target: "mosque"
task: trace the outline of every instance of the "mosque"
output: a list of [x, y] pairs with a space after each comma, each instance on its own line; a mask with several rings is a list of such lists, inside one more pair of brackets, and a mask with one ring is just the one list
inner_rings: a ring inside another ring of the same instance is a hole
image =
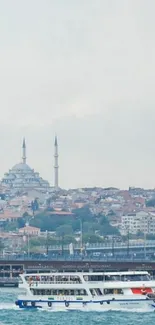
[[[22, 192], [24, 191], [35, 190], [43, 192], [47, 192], [51, 189], [49, 182], [41, 177], [38, 172], [37, 172], [33, 169], [27, 164], [26, 149], [26, 145], [25, 138], [23, 139], [22, 152], [22, 161], [14, 166], [6, 173], [5, 173], [1, 183], [2, 186], [6, 186], [13, 190], [14, 191], [18, 191]], [[57, 191], [58, 187], [58, 146], [57, 137], [55, 137], [54, 148], [55, 146], [54, 155], [54, 162], [55, 160], [54, 169], [54, 187]]]

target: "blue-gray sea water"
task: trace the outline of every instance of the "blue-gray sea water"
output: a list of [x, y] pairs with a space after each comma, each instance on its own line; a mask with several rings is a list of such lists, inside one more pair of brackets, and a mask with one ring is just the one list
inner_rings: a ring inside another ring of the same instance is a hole
[[140, 312], [135, 310], [132, 312], [126, 311], [120, 312], [122, 311], [93, 312], [83, 312], [85, 311], [77, 312], [76, 311], [70, 312], [53, 312], [49, 310], [24, 310], [18, 309], [18, 307], [14, 305], [15, 300], [16, 300], [19, 293], [19, 289], [11, 289], [0, 289], [0, 325], [8, 324], [19, 325], [76, 325], [145, 325], [143, 324], [155, 325], [155, 312], [151, 312], [145, 311]]

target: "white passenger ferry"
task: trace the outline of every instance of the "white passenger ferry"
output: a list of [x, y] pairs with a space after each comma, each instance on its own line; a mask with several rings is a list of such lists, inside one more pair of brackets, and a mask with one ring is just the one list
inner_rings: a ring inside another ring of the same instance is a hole
[[155, 280], [152, 279], [148, 272], [140, 271], [129, 271], [125, 272], [120, 272], [86, 273], [82, 272], [76, 273], [50, 273], [24, 274], [20, 275], [21, 280], [19, 286], [20, 288], [25, 289], [26, 294], [18, 297], [16, 304], [21, 308], [49, 308], [53, 310], [95, 310], [93, 311], [101, 310], [108, 310], [140, 308], [144, 309], [148, 307], [155, 310]]

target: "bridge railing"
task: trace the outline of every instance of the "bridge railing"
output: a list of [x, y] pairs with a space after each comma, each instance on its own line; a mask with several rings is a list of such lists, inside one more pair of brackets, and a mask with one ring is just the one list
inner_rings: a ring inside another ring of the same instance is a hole
[[[36, 257], [32, 256], [28, 256], [22, 255], [17, 257], [13, 256], [14, 257], [10, 256], [0, 258], [0, 261], [5, 261], [5, 263], [10, 261], [10, 263], [13, 261], [19, 261], [19, 264], [23, 262], [24, 261], [35, 261], [39, 262], [38, 264], [38, 268], [40, 268], [41, 264], [41, 262], [48, 261], [54, 261], [52, 262], [58, 261], [63, 262], [68, 261], [74, 261], [78, 263], [79, 261], [88, 262], [108, 262], [143, 262], [154, 262], [155, 260], [155, 255], [153, 256], [141, 254], [140, 256], [137, 256], [132, 253], [128, 256], [124, 254], [125, 255], [113, 255], [115, 256], [110, 255], [102, 256], [104, 255], [99, 256], [95, 256], [89, 255], [91, 256], [77, 255], [79, 256], [75, 255], [69, 256], [71, 255], [57, 256], [59, 255], [52, 256], [50, 255], [45, 257], [45, 256]], [[4, 270], [0, 272], [1, 273], [8, 273]], [[7, 271], [10, 272], [10, 271], [11, 270]]]
[[[97, 249], [97, 248], [102, 249], [111, 249], [112, 245], [113, 246], [117, 249], [118, 248], [124, 248], [125, 250], [129, 245], [131, 249], [133, 247], [137, 248], [146, 247], [154, 247], [155, 249], [155, 240], [148, 240], [145, 242], [134, 242], [129, 240], [129, 242], [114, 242], [96, 243], [89, 243], [83, 244], [83, 245], [86, 250]], [[51, 250], [62, 250], [62, 245], [48, 245], [48, 248]], [[79, 250], [81, 249], [81, 245], [79, 244], [75, 244], [73, 245], [75, 250]], [[69, 245], [63, 245], [63, 250], [69, 250]], [[46, 246], [43, 246], [43, 248], [46, 248]]]

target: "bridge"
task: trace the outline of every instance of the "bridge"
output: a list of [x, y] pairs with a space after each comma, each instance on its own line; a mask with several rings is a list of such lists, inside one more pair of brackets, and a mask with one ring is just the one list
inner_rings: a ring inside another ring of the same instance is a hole
[[110, 258], [107, 260], [101, 258], [95, 259], [85, 257], [73, 258], [69, 258], [69, 255], [67, 258], [61, 257], [54, 259], [47, 258], [37, 259], [27, 258], [23, 259], [19, 258], [15, 259], [0, 259], [0, 286], [7, 287], [12, 287], [18, 286], [18, 281], [20, 273], [26, 272], [27, 273], [43, 273], [52, 271], [63, 272], [90, 272], [121, 271], [133, 270], [134, 271], [139, 270], [143, 270], [148, 271], [155, 278], [155, 261], [147, 261], [146, 259], [142, 260], [138, 260], [132, 261], [130, 258], [122, 260], [114, 258]]
[[[131, 256], [135, 257], [136, 256], [140, 258], [143, 258], [147, 256], [150, 258], [155, 256], [155, 240], [150, 240], [140, 242], [134, 241], [129, 241], [125, 243], [123, 242], [115, 242], [114, 240], [110, 242], [90, 244], [91, 243], [83, 244], [83, 251], [85, 255], [90, 256], [101, 255], [102, 257], [115, 256], [119, 255], [118, 256], [125, 258], [125, 256]], [[48, 251], [48, 254], [52, 255], [63, 253], [64, 255], [68, 255], [70, 251], [70, 245], [63, 245], [63, 242], [62, 245], [57, 245], [42, 247], [44, 251]], [[79, 244], [75, 244], [77, 245], [73, 245], [74, 256], [80, 254], [81, 250], [81, 245]]]
[[105, 271], [112, 270], [110, 271], [141, 270], [148, 270], [155, 271], [155, 261], [138, 260], [134, 261], [127, 259], [123, 261], [118, 260], [114, 259], [110, 259], [106, 261], [102, 259], [87, 259], [89, 258], [69, 259], [70, 258], [65, 259], [61, 257], [62, 258], [56, 259], [44, 259], [40, 260], [36, 259], [29, 259], [27, 258], [23, 260], [17, 259], [18, 260], [10, 259], [11, 260], [1, 259], [0, 262], [0, 275], [7, 275], [7, 273], [11, 273], [12, 278], [13, 277], [18, 275], [22, 272], [29, 271], [41, 272], [39, 271], [44, 270], [51, 271], [49, 270], [62, 271], [60, 272], [70, 271], [74, 272], [79, 271]]
[[[83, 244], [84, 248], [87, 252], [102, 251], [109, 251], [113, 248], [116, 250], [123, 251], [128, 249], [135, 250], [140, 250], [149, 249], [153, 251], [154, 250], [155, 252], [155, 240], [150, 240], [138, 242], [136, 241], [129, 241], [125, 243], [123, 242], [115, 242], [113, 239], [113, 241], [105, 243], [91, 243]], [[54, 245], [50, 246], [49, 244], [48, 248], [50, 251], [54, 251], [57, 252], [63, 249], [65, 251], [69, 251], [69, 245], [63, 245], [63, 243], [60, 245]], [[81, 244], [74, 244], [73, 247], [74, 251], [79, 251], [81, 248]], [[45, 246], [42, 247], [45, 248]]]

